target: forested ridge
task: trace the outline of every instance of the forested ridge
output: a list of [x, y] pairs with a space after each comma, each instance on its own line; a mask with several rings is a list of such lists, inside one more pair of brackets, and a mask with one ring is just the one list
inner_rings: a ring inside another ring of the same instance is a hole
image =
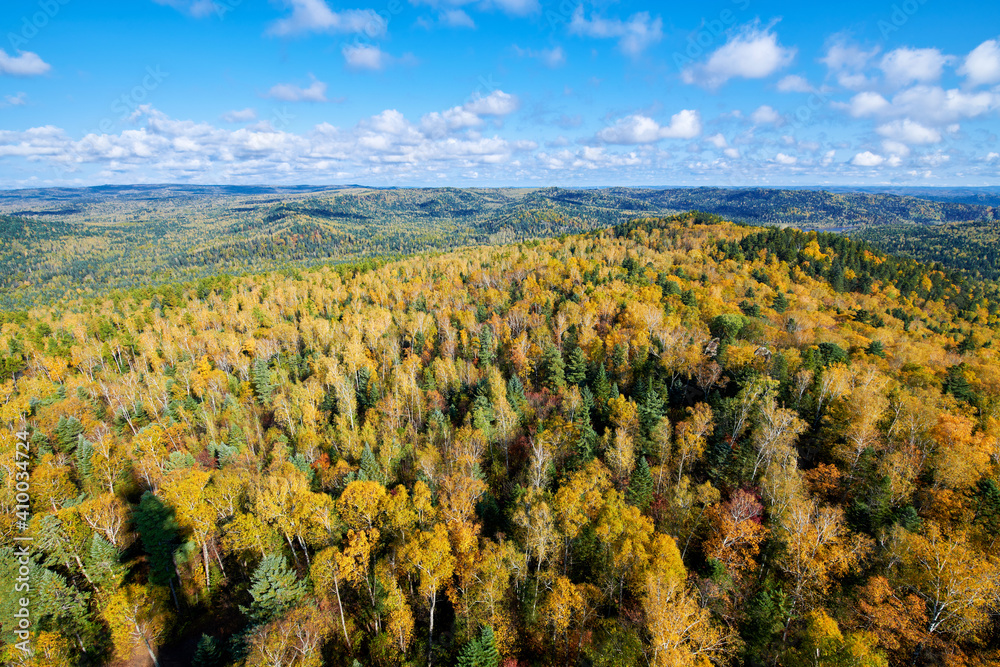
[[574, 189], [554, 188], [402, 189], [295, 187], [285, 188], [163, 185], [0, 191], [0, 308], [13, 309], [74, 298], [106, 295], [110, 290], [194, 280], [223, 273], [240, 274], [375, 257], [392, 257], [424, 251], [442, 251], [474, 245], [492, 245], [611, 227], [641, 217], [670, 215], [689, 210], [702, 210], [748, 224], [843, 230], [896, 225], [936, 225], [954, 222], [996, 223], [997, 211], [993, 206], [923, 199], [907, 195], [754, 188], [628, 188]]
[[[16, 576], [15, 430], [31, 442], [30, 473], [34, 649], [29, 665], [124, 665], [130, 660], [197, 666], [418, 665], [443, 666], [626, 665], [930, 665], [999, 665], [1000, 544], [1000, 367], [995, 344], [1000, 308], [990, 285], [837, 235], [735, 225], [710, 214], [690, 213], [553, 238], [372, 261], [151, 286], [0, 314], [0, 421], [5, 429], [0, 487], [3, 580]], [[9, 620], [18, 601], [10, 588], [0, 591], [2, 659], [17, 661]], [[305, 200], [275, 213], [332, 217]]]

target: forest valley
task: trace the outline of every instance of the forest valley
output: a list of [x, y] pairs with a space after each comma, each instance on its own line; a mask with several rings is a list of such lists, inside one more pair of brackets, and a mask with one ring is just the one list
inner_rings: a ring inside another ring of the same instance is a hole
[[0, 314], [0, 467], [0, 579], [15, 579], [16, 431], [30, 441], [32, 658], [22, 657], [10, 624], [20, 594], [0, 590], [3, 662], [11, 665], [382, 666], [774, 666], [1000, 665], [1000, 360], [994, 345], [1000, 314], [994, 286], [830, 234], [735, 225], [709, 214], [691, 213], [664, 219], [644, 219], [578, 235], [355, 264], [330, 265], [135, 289]]

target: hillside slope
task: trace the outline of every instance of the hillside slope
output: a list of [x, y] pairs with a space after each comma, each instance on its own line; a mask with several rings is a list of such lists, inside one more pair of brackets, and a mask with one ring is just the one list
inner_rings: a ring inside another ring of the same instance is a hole
[[[28, 527], [18, 526], [15, 469], [0, 480], [0, 567], [14, 567], [14, 537], [26, 532], [35, 539], [33, 616], [37, 665], [122, 665], [155, 652], [163, 665], [423, 665], [556, 665], [812, 665], [820, 654], [836, 665], [995, 664], [1000, 657], [995, 606], [1000, 591], [1000, 564], [995, 537], [1000, 526], [1000, 366], [995, 345], [1000, 313], [982, 286], [840, 236], [738, 226], [704, 213], [638, 221], [582, 235], [416, 256], [382, 264], [331, 266], [150, 288], [0, 316], [0, 382], [3, 461], [16, 462], [18, 436], [30, 443]], [[10, 587], [0, 592], [0, 609], [12, 614], [17, 602]], [[16, 655], [10, 627], [3, 624], [4, 662]]]

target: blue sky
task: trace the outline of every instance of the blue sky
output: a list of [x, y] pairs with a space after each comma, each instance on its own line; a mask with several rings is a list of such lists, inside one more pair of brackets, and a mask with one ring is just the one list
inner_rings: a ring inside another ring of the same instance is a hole
[[0, 188], [159, 182], [498, 186], [503, 185], [1000, 185], [1000, 3], [929, 0], [820, 3], [719, 0], [698, 3], [584, 2], [569, 0], [100, 0], [4, 0], [0, 19]]

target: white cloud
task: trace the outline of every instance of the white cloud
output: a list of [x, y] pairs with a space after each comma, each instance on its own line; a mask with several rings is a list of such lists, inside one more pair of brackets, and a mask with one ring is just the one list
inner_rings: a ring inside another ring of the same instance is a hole
[[370, 70], [375, 71], [382, 70], [393, 62], [393, 58], [385, 52], [377, 45], [345, 45], [342, 50], [343, 55], [346, 63], [350, 68], [361, 70]]
[[439, 19], [441, 24], [448, 27], [459, 28], [466, 28], [475, 29], [476, 25], [472, 18], [462, 9], [455, 8], [448, 10], [442, 12]]
[[286, 83], [278, 84], [272, 87], [267, 94], [267, 97], [289, 102], [299, 102], [303, 101], [314, 102], [327, 102], [326, 94], [327, 84], [318, 80], [310, 74], [312, 81], [308, 87], [302, 88], [290, 83]]
[[850, 114], [855, 117], [860, 117], [878, 114], [883, 112], [891, 107], [890, 103], [881, 95], [877, 93], [868, 91], [859, 93], [852, 97], [847, 106]]
[[723, 149], [728, 147], [728, 143], [725, 137], [720, 133], [710, 136], [705, 139], [718, 149]]
[[691, 66], [682, 70], [682, 79], [685, 83], [701, 85], [710, 89], [717, 88], [732, 78], [758, 79], [766, 77], [791, 63], [796, 52], [795, 48], [787, 48], [780, 45], [776, 34], [769, 28], [762, 29], [759, 25], [754, 24], [733, 36], [727, 43], [712, 53], [705, 63]]
[[804, 77], [797, 75], [787, 75], [780, 80], [777, 84], [777, 90], [780, 92], [789, 92], [808, 93], [813, 92], [813, 88]]
[[908, 119], [895, 120], [880, 126], [876, 130], [878, 134], [892, 141], [908, 145], [917, 145], [939, 143], [941, 139], [941, 133], [937, 130]]
[[869, 86], [872, 82], [862, 73], [868, 64], [879, 52], [879, 48], [875, 47], [870, 50], [866, 50], [851, 42], [843, 35], [835, 35], [829, 43], [826, 54], [820, 61], [826, 65], [831, 75], [835, 77], [840, 86], [853, 90], [859, 90]]
[[256, 120], [257, 116], [255, 109], [250, 108], [239, 110], [232, 110], [222, 115], [222, 120], [229, 123], [244, 123]]
[[386, 22], [378, 13], [370, 9], [352, 9], [333, 12], [324, 0], [285, 0], [285, 5], [292, 8], [291, 16], [275, 21], [268, 29], [268, 34], [279, 36], [289, 36], [311, 32], [354, 33], [364, 34], [370, 38], [375, 38], [384, 35], [387, 27]]
[[506, 93], [501, 90], [495, 90], [485, 97], [483, 97], [478, 94], [463, 106], [465, 110], [480, 116], [506, 116], [520, 108], [520, 100], [514, 95]]
[[15, 106], [24, 106], [27, 102], [27, 94], [24, 92], [19, 92], [13, 95], [6, 95], [0, 104], [0, 108]]
[[967, 83], [972, 86], [996, 83], [1000, 82], [1000, 40], [987, 40], [978, 46], [965, 57], [963, 64], [957, 69], [958, 73], [966, 77]]
[[902, 91], [893, 97], [890, 111], [893, 115], [906, 116], [936, 124], [952, 123], [963, 118], [972, 118], [980, 116], [1000, 108], [1000, 92], [981, 91], [977, 92], [966, 92], [956, 89], [945, 90], [941, 87], [920, 85]]
[[884, 55], [880, 63], [880, 68], [884, 72], [887, 82], [895, 86], [899, 87], [912, 83], [926, 83], [936, 81], [941, 77], [944, 66], [952, 60], [951, 56], [943, 55], [938, 49], [930, 48], [919, 49], [899, 48]]
[[779, 164], [786, 165], [792, 165], [797, 164], [798, 158], [794, 156], [790, 156], [780, 152], [775, 155], [774, 161]]
[[855, 154], [850, 163], [856, 166], [871, 167], [878, 166], [886, 162], [886, 158], [880, 155], [867, 151]]
[[699, 113], [694, 110], [683, 110], [671, 116], [670, 125], [662, 126], [656, 121], [644, 115], [636, 114], [619, 119], [614, 125], [603, 129], [597, 134], [597, 138], [604, 143], [629, 145], [653, 143], [666, 138], [692, 139], [701, 133], [701, 121]]
[[619, 19], [607, 19], [592, 15], [590, 20], [586, 19], [583, 5], [579, 4], [574, 12], [568, 29], [570, 34], [603, 39], [617, 39], [619, 47], [624, 54], [634, 57], [639, 56], [644, 50], [662, 39], [662, 21], [660, 17], [652, 18], [648, 12], [634, 13], [626, 22]]
[[513, 47], [518, 56], [536, 59], [551, 68], [555, 68], [565, 64], [566, 60], [565, 53], [561, 46], [556, 46], [552, 48], [548, 49], [535, 50], [531, 49], [521, 49], [516, 43]]
[[44, 74], [51, 70], [51, 66], [43, 61], [38, 55], [32, 52], [21, 51], [15, 56], [8, 55], [4, 49], [0, 48], [0, 75], [22, 76], [35, 76]]
[[907, 156], [910, 152], [909, 146], [901, 142], [890, 140], [883, 140], [882, 145], [885, 152], [895, 156]]
[[762, 105], [751, 114], [750, 118], [753, 123], [757, 125], [768, 124], [778, 124], [782, 119], [782, 117], [775, 109], [768, 105]]

